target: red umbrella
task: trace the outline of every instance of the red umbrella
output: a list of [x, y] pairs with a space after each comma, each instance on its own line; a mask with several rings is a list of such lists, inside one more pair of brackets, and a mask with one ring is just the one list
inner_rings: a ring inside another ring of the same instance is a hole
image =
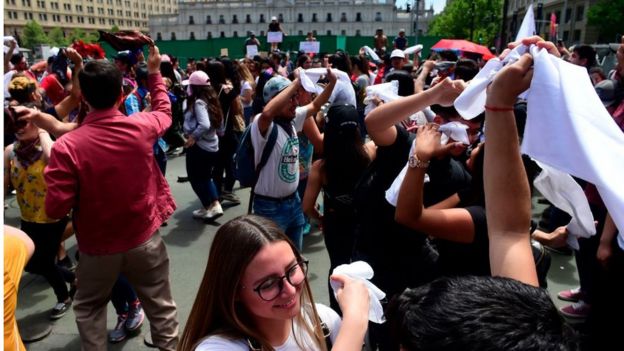
[[487, 47], [480, 45], [474, 43], [466, 40], [450, 39], [442, 39], [431, 48], [433, 50], [453, 50], [472, 53], [481, 54], [484, 60], [488, 60], [495, 57]]

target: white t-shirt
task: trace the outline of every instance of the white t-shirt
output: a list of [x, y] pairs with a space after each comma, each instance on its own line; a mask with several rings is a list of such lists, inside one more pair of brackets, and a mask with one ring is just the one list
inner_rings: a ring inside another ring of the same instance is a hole
[[[247, 341], [242, 339], [232, 340], [220, 336], [214, 335], [203, 340], [195, 349], [195, 351], [250, 351]], [[334, 344], [341, 325], [341, 320], [338, 314], [330, 308], [321, 304], [315, 304], [320, 318], [328, 327], [330, 331], [330, 339]], [[298, 341], [305, 347], [301, 348], [297, 343], [292, 333], [283, 345], [274, 346], [276, 351], [297, 351], [301, 350], [310, 351], [318, 350], [309, 336], [305, 332], [303, 339]], [[294, 332], [299, 336], [299, 325], [294, 325]]]
[[[267, 163], [261, 171], [258, 181], [255, 188], [255, 193], [260, 195], [277, 198], [285, 197], [292, 194], [297, 190], [299, 179], [299, 144], [297, 133], [302, 130], [307, 113], [307, 107], [298, 107], [295, 112], [295, 117], [293, 121], [293, 129], [292, 137], [287, 134], [282, 128], [278, 126], [278, 133], [275, 146], [268, 159]], [[252, 123], [251, 138], [254, 149], [256, 166], [260, 161], [263, 150], [274, 124], [275, 123], [271, 123], [265, 137], [262, 135], [258, 127], [258, 120], [260, 115], [257, 115]]]

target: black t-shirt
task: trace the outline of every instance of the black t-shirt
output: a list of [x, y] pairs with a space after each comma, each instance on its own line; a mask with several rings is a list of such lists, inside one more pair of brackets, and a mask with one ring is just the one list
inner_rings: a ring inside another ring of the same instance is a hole
[[279, 22], [271, 22], [269, 25], [269, 32], [280, 32], [280, 26]]
[[434, 243], [438, 251], [439, 255], [438, 263], [441, 274], [447, 276], [482, 275], [490, 275], [489, 248], [489, 243], [485, 207], [476, 205], [463, 208], [469, 212], [474, 224], [474, 238], [473, 242], [468, 244], [452, 242], [447, 240], [435, 239]]

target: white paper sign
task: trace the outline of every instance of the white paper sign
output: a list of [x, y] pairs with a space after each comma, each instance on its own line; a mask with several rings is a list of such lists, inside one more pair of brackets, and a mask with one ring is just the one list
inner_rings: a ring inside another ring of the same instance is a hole
[[304, 52], [307, 53], [319, 53], [320, 51], [320, 42], [316, 41], [302, 41], [299, 46], [299, 50]]
[[256, 45], [247, 45], [246, 48], [246, 56], [250, 58], [251, 58], [258, 54], [258, 46]]
[[283, 41], [282, 32], [268, 32], [267, 37], [267, 42], [272, 43], [280, 43]]

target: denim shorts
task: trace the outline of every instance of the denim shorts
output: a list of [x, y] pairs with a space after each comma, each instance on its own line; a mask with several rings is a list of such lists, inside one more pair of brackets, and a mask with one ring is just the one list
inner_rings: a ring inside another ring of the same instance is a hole
[[259, 197], [254, 197], [254, 213], [269, 218], [278, 224], [278, 225], [293, 242], [297, 248], [301, 251], [302, 247], [303, 228], [305, 224], [305, 220], [303, 214], [299, 196], [295, 192], [294, 196], [284, 200], [270, 199]]

